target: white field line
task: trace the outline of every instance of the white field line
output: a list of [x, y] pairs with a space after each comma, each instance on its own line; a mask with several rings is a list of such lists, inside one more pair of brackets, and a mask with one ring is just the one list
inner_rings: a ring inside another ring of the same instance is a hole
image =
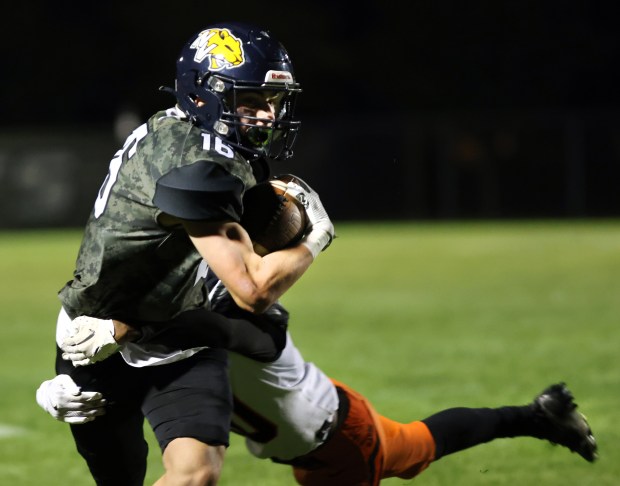
[[0, 423], [0, 439], [14, 437], [24, 435], [27, 433], [26, 429], [19, 427]]

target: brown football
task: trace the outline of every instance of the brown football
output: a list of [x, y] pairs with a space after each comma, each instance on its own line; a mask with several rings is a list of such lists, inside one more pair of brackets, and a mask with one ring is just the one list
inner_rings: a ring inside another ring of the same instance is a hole
[[307, 216], [303, 205], [293, 196], [286, 191], [286, 183], [275, 177], [267, 182], [261, 183], [248, 190], [243, 198], [244, 211], [241, 220], [241, 224], [248, 232], [254, 244], [254, 249], [257, 254], [264, 255], [291, 246], [301, 239], [307, 227]]

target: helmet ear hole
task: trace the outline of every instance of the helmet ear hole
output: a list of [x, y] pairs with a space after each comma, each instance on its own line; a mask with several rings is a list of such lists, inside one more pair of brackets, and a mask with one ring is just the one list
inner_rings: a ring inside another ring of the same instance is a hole
[[221, 118], [222, 114], [222, 105], [218, 96], [214, 93], [204, 89], [195, 95], [195, 101], [194, 105], [196, 114], [199, 118], [201, 123], [205, 123], [211, 126]]

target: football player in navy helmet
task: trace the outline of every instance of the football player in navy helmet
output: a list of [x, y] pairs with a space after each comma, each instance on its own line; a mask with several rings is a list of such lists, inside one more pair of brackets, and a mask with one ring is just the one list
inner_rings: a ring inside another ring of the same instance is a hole
[[[300, 91], [288, 54], [282, 45], [262, 28], [242, 23], [220, 23], [207, 27], [188, 40], [177, 61], [175, 106], [156, 113], [133, 131], [111, 161], [84, 232], [72, 279], [59, 292], [62, 307], [57, 323], [57, 345], [63, 344], [67, 338], [98, 351], [99, 358], [66, 361], [60, 348], [57, 352], [56, 373], [67, 375], [85, 393], [101, 392], [107, 401], [106, 414], [86, 424], [70, 423], [75, 442], [98, 485], [143, 485], [147, 453], [142, 426], [146, 416], [162, 449], [165, 472], [159, 485], [205, 485], [217, 482], [229, 435], [232, 401], [226, 350], [200, 345], [190, 349], [131, 343], [118, 349], [110, 319], [123, 318], [138, 326], [148, 323], [165, 326], [173, 317], [186, 312], [203, 314], [205, 324], [223, 317], [210, 311], [209, 293], [203, 280], [209, 268], [218, 274], [238, 307], [256, 315], [262, 313], [299, 279], [334, 236], [334, 227], [316, 192], [304, 183], [290, 186], [307, 203], [308, 227], [300, 243], [264, 257], [255, 253], [249, 236], [240, 223], [245, 192], [267, 176], [269, 158], [290, 158], [299, 123], [294, 117], [295, 99]], [[72, 319], [85, 315], [103, 319], [104, 325], [76, 328]]]

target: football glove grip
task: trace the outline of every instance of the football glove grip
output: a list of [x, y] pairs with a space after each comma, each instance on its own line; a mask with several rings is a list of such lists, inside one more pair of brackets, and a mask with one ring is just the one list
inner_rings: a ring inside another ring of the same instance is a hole
[[335, 236], [335, 229], [323, 205], [317, 192], [312, 189], [307, 183], [295, 176], [290, 176], [291, 180], [286, 184], [288, 192], [292, 194], [301, 202], [305, 209], [308, 219], [308, 230], [306, 234], [302, 239], [300, 243], [307, 247], [315, 259], [318, 254], [329, 246]]
[[36, 400], [40, 407], [57, 420], [71, 424], [82, 424], [93, 421], [96, 417], [105, 414], [105, 409], [106, 401], [99, 392], [82, 392], [69, 375], [61, 374], [50, 380], [44, 381], [37, 390], [36, 395]]
[[109, 319], [102, 319], [86, 316], [80, 316], [72, 321], [74, 332], [71, 336], [65, 337], [61, 345], [63, 359], [72, 361], [75, 367], [87, 365], [101, 361], [109, 357], [120, 349], [120, 345], [115, 341], [114, 336], [115, 331], [113, 321]]

